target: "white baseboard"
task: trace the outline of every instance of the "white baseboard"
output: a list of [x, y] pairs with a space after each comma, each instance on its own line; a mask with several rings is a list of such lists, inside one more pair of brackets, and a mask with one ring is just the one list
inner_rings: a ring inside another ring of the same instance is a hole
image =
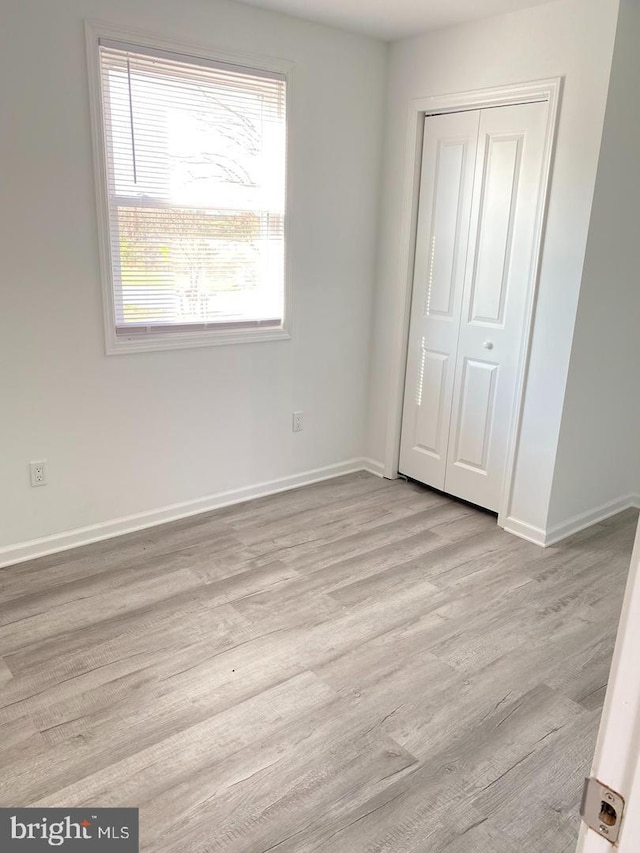
[[[256, 498], [262, 497], [363, 470], [383, 478], [384, 464], [370, 458], [355, 458], [346, 461], [282, 478], [144, 512], [0, 548], [0, 568], [166, 523]], [[629, 508], [640, 508], [640, 495], [628, 495], [573, 517], [547, 531], [509, 516], [503, 526], [505, 531], [543, 547], [555, 544], [563, 539]]]
[[528, 541], [543, 547], [546, 545], [546, 533], [544, 529], [536, 527], [513, 517], [508, 517], [505, 521], [503, 528], [506, 532], [510, 533]]
[[372, 474], [381, 478], [384, 476], [384, 464], [378, 461], [367, 457], [362, 459], [362, 468]]
[[381, 476], [377, 468], [379, 464], [369, 459], [357, 458], [282, 478], [216, 494], [191, 501], [174, 504], [157, 509], [128, 516], [0, 548], [0, 567], [14, 564], [155, 526], [230, 505], [288, 490], [363, 470]]
[[572, 517], [561, 523], [546, 529], [535, 527], [512, 517], [507, 518], [504, 527], [506, 531], [543, 547], [554, 545], [568, 537], [621, 512], [630, 508], [640, 508], [640, 495], [629, 495], [608, 502], [600, 506]]
[[577, 515], [561, 523], [550, 528], [546, 532], [545, 545], [552, 545], [592, 525], [605, 520], [610, 517], [630, 508], [640, 508], [640, 495], [628, 495], [623, 497], [613, 500], [593, 509]]

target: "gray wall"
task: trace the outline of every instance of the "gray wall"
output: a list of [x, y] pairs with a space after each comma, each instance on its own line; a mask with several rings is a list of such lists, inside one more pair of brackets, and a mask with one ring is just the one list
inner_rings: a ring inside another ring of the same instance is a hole
[[640, 495], [640, 254], [640, 4], [635, 0], [621, 0], [621, 4], [593, 207], [554, 478], [548, 523], [551, 531], [572, 518], [623, 502], [626, 497]]
[[[383, 42], [224, 0], [2, 0], [0, 43], [1, 162], [0, 253], [2, 260], [2, 298], [0, 312], [0, 395], [2, 414], [0, 453], [0, 547], [177, 504], [338, 463], [362, 455], [364, 430], [387, 46]], [[84, 27], [85, 18], [246, 54], [266, 55], [295, 62], [290, 163], [292, 238], [289, 248], [294, 302], [294, 340], [106, 357], [104, 349]], [[49, 485], [35, 490], [29, 486], [28, 461], [48, 459]], [[305, 432], [292, 434], [292, 411], [305, 411]]]

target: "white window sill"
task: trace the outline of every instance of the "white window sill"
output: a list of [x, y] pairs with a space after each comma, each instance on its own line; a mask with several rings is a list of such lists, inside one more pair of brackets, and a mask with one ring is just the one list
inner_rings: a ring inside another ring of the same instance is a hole
[[106, 344], [107, 355], [114, 355], [138, 352], [158, 351], [202, 347], [273, 341], [291, 339], [291, 334], [285, 326], [280, 328], [211, 330], [195, 332], [168, 332], [126, 335], [122, 334], [116, 335], [114, 330], [108, 330]]

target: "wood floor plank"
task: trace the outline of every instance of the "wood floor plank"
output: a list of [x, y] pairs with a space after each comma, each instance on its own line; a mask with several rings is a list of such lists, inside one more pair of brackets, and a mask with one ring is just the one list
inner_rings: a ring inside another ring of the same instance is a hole
[[490, 819], [482, 819], [461, 834], [456, 833], [452, 841], [443, 848], [443, 853], [520, 853], [521, 848], [504, 836], [500, 830], [493, 827]]
[[204, 550], [210, 557], [214, 543], [216, 551], [234, 544], [238, 547], [240, 543], [228, 526], [218, 519], [197, 516], [161, 526], [161, 534], [157, 528], [132, 533], [118, 538], [118, 547], [114, 549], [112, 539], [0, 569], [0, 597], [3, 601], [32, 592], [40, 593], [57, 585], [84, 579], [94, 574], [104, 574], [115, 569], [132, 569], [167, 555], [174, 555], [172, 569], [177, 565], [181, 552], [191, 551], [191, 565], [194, 553]]
[[[467, 520], [473, 516], [473, 512], [468, 507], [448, 501], [436, 503], [430, 498], [423, 507], [415, 503], [413, 497], [408, 510], [395, 517], [391, 514], [380, 519], [378, 523], [365, 526], [355, 532], [348, 532], [320, 548], [293, 549], [281, 555], [282, 560], [293, 563], [299, 573], [314, 572], [341, 560], [354, 559], [365, 556], [376, 549], [402, 542], [408, 537], [418, 534], [432, 534], [433, 528], [452, 519]], [[461, 529], [466, 526], [461, 524]]]
[[[416, 759], [387, 737], [367, 728], [368, 715], [350, 714], [339, 704], [327, 709], [335, 715], [315, 714], [260, 745], [260, 752], [266, 752], [270, 760], [256, 771], [248, 770], [238, 779], [236, 765], [246, 759], [253, 770], [256, 751], [245, 751], [234, 760], [215, 767], [192, 788], [199, 801], [178, 821], [169, 828], [160, 816], [176, 814], [176, 804], [184, 801], [183, 791], [174, 791], [150, 805], [163, 828], [157, 850], [176, 851], [185, 850], [185, 843], [192, 851], [207, 850], [234, 853], [263, 850], [280, 845], [286, 838], [296, 850], [317, 830], [323, 830], [359, 804], [386, 788], [416, 765]], [[202, 801], [202, 792], [213, 788], [214, 798]]]
[[5, 690], [8, 682], [12, 680], [13, 674], [11, 670], [6, 661], [0, 658], [0, 689]]
[[92, 772], [40, 800], [38, 804], [60, 802], [64, 804], [100, 802], [116, 805], [132, 801], [140, 803], [153, 799], [166, 790], [184, 781], [189, 784], [203, 769], [216, 764], [226, 757], [278, 730], [292, 726], [297, 719], [314, 708], [324, 707], [336, 700], [335, 692], [310, 673], [302, 674], [259, 693], [217, 714], [213, 714], [190, 726], [184, 717], [178, 723], [184, 726], [165, 738], [109, 764], [107, 768]]
[[[582, 782], [593, 754], [599, 721], [599, 712], [584, 712], [564, 727], [562, 743], [562, 754], [558, 752], [557, 743], [550, 742], [541, 750], [522, 761], [509, 772], [493, 781], [473, 801], [475, 808], [501, 826], [506, 836], [521, 844], [527, 844], [533, 837], [540, 850], [560, 848], [576, 838], [579, 820], [575, 804], [575, 790]], [[543, 814], [547, 815], [547, 820], [540, 820]]]
[[0, 577], [0, 801], [12, 805], [129, 805], [141, 808], [141, 850], [158, 853], [567, 853], [577, 835], [577, 805], [594, 746], [637, 518], [630, 510], [544, 550], [502, 532], [491, 515], [410, 482], [382, 480], [361, 472], [3, 569]]
[[[28, 675], [55, 664], [62, 657], [84, 654], [88, 648], [122, 638], [139, 636], [180, 619], [186, 620], [188, 625], [193, 618], [196, 628], [201, 619], [209, 619], [217, 631], [224, 632], [226, 626], [239, 630], [247, 623], [233, 608], [223, 608], [220, 604], [219, 592], [216, 586], [202, 583], [199, 587], [179, 591], [172, 596], [149, 603], [143, 603], [137, 608], [113, 615], [94, 613], [94, 620], [91, 624], [31, 641], [25, 646], [18, 648], [6, 655], [5, 660], [14, 673]], [[52, 622], [52, 628], [57, 631], [58, 623]]]
[[[223, 606], [180, 613], [172, 620], [160, 619], [158, 625], [136, 632], [131, 630], [92, 644], [88, 643], [85, 648], [67, 651], [61, 647], [56, 658], [29, 666], [16, 664], [10, 655], [8, 660], [16, 675], [0, 696], [0, 720], [13, 718], [27, 712], [38, 715], [43, 726], [48, 716], [64, 702], [76, 696], [85, 695], [99, 687], [112, 685], [129, 675], [153, 671], [156, 677], [166, 677], [199, 660], [199, 653], [206, 656], [226, 650], [249, 638], [251, 634], [241, 616], [233, 609]], [[111, 697], [112, 700], [116, 691], [114, 686]]]
[[3, 657], [24, 645], [88, 626], [95, 622], [97, 612], [103, 620], [106, 616], [114, 617], [138, 608], [140, 603], [148, 605], [171, 597], [173, 593], [200, 586], [202, 582], [188, 569], [182, 569], [156, 578], [130, 582], [125, 590], [117, 587], [111, 589], [104, 585], [83, 599], [64, 602], [48, 610], [39, 596], [35, 611], [30, 601], [28, 607], [21, 607], [19, 598], [16, 607], [15, 618], [6, 614], [0, 626], [0, 653]]

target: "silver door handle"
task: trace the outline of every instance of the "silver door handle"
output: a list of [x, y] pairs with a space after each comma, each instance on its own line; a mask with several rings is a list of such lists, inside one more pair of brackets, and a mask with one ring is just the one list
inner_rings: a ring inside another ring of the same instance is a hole
[[494, 346], [493, 342], [489, 340], [485, 340], [483, 344], [483, 347], [488, 350], [492, 350]]

